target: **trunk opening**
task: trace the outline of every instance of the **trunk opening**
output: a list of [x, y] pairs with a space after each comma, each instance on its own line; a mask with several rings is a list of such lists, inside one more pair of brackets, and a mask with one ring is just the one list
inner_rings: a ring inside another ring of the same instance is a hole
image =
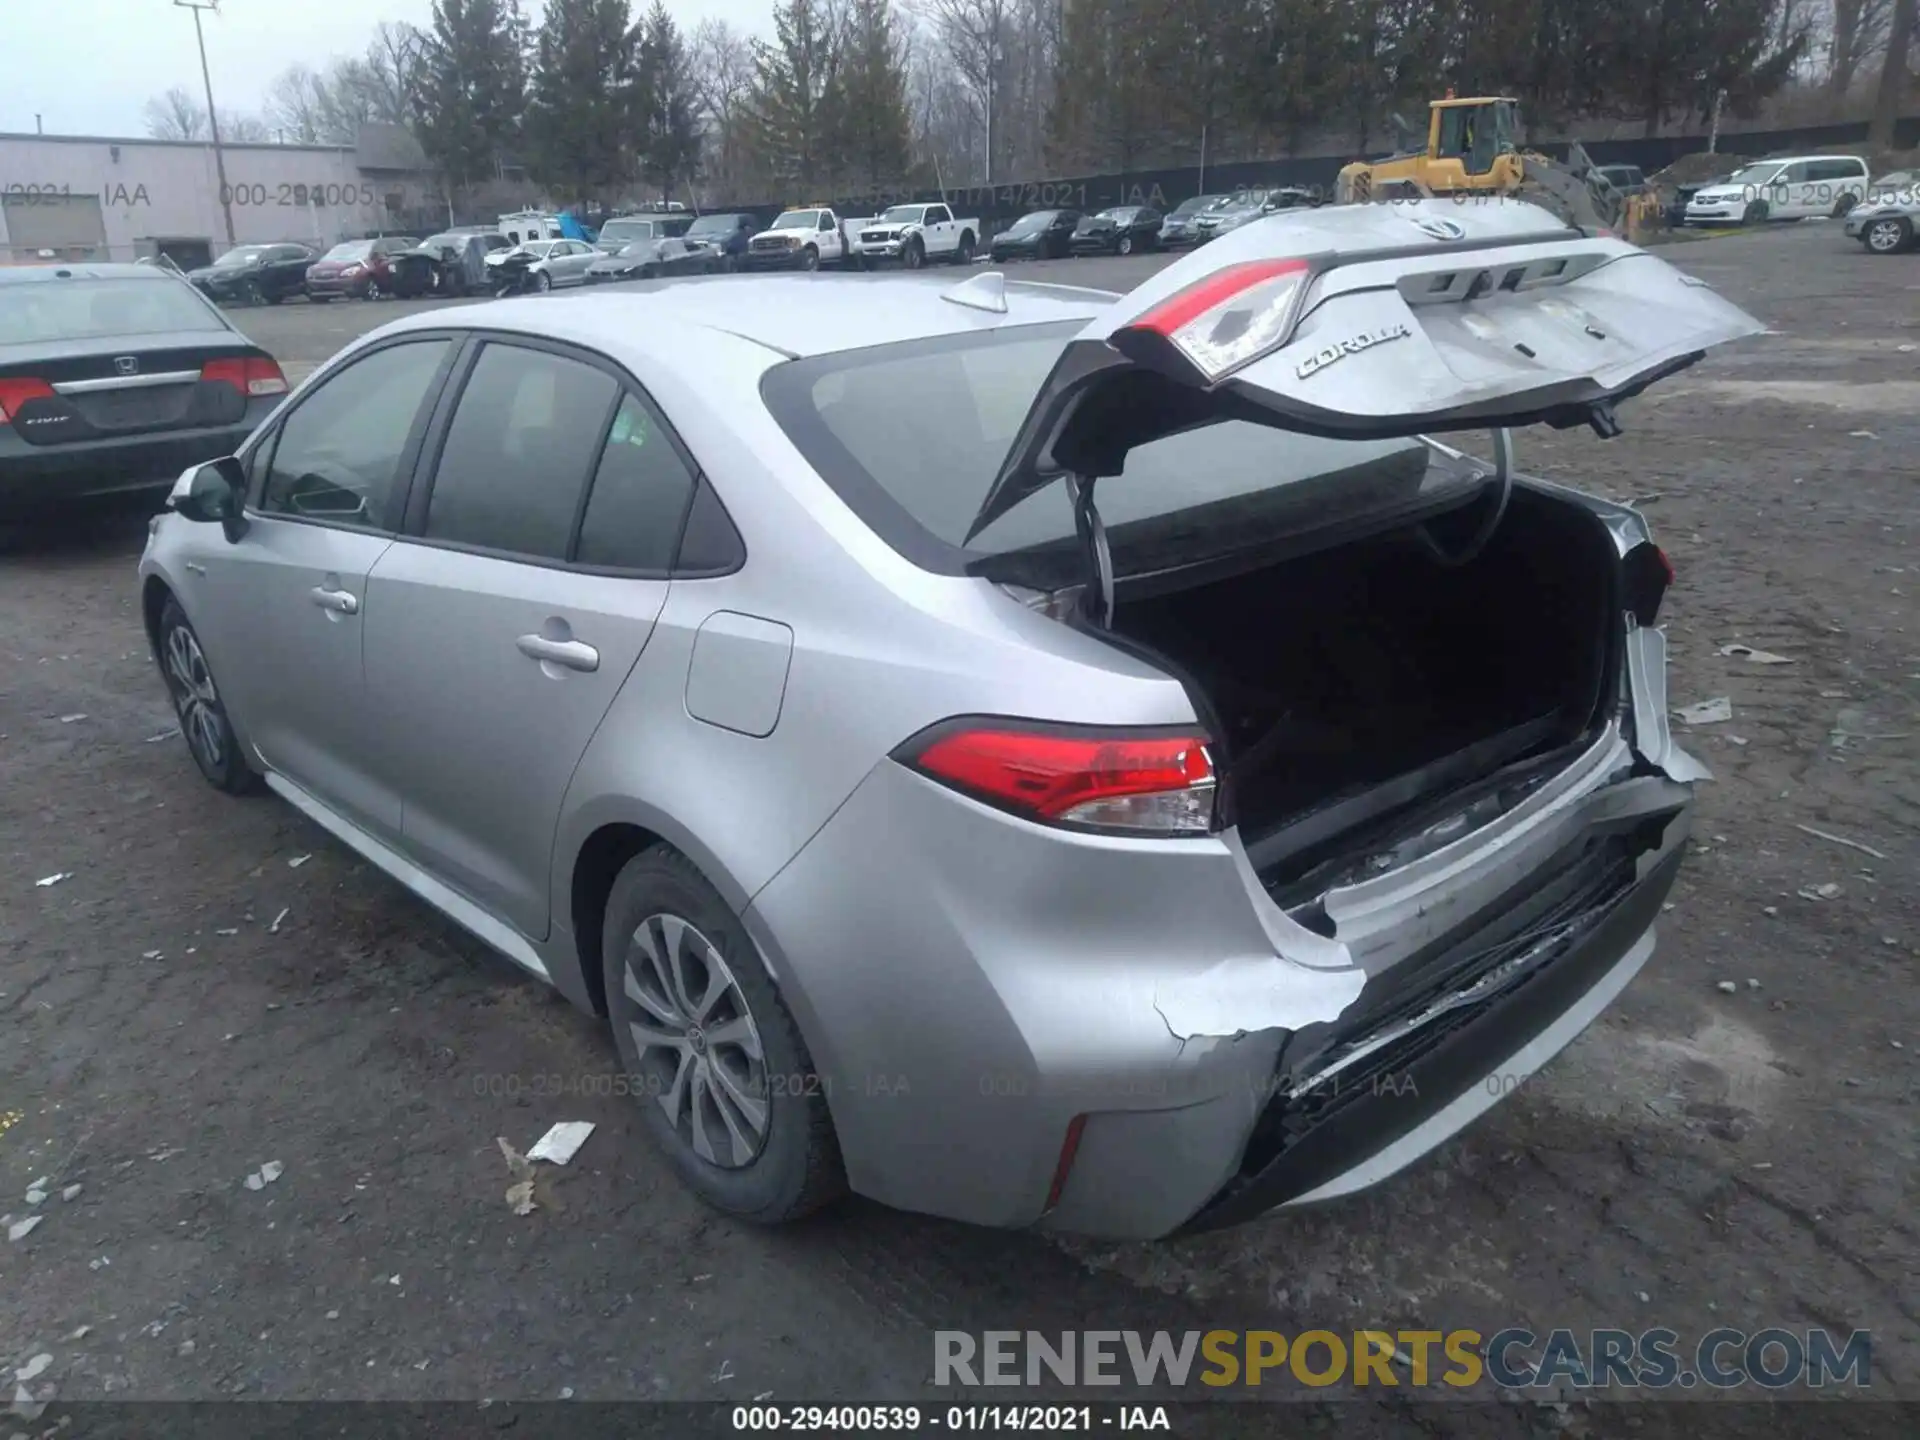
[[[1254, 867], [1277, 901], [1289, 907], [1309, 902], [1370, 843], [1392, 845], [1422, 823], [1421, 811], [1445, 799], [1427, 825], [1485, 809], [1490, 819], [1553, 774], [1593, 730], [1614, 683], [1618, 556], [1600, 520], [1572, 503], [1516, 484], [1498, 526], [1473, 560], [1452, 567], [1439, 561], [1414, 528], [1403, 527], [1181, 590], [1129, 600], [1122, 585], [1112, 631], [1172, 661], [1218, 724], [1224, 822], [1236, 825]], [[1458, 552], [1485, 521], [1491, 496], [1427, 523], [1444, 552]], [[1413, 857], [1370, 855], [1364, 864], [1388, 868]], [[1428, 848], [1452, 838], [1443, 825]]]

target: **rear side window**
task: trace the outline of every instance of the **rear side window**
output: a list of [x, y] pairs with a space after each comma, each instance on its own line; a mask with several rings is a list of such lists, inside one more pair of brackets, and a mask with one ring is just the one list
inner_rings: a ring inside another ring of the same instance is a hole
[[318, 385], [283, 422], [272, 452], [259, 505], [263, 512], [363, 528], [387, 529], [400, 468], [421, 409], [448, 354], [448, 341], [433, 340], [392, 345], [351, 363]]
[[564, 561], [580, 500], [619, 388], [606, 373], [582, 362], [542, 351], [495, 343], [484, 347], [465, 385], [436, 466], [424, 533], [431, 539], [550, 561]]
[[672, 443], [650, 405], [631, 393], [624, 397], [610, 427], [591, 490], [575, 556], [579, 565], [664, 573], [671, 565], [697, 478]]

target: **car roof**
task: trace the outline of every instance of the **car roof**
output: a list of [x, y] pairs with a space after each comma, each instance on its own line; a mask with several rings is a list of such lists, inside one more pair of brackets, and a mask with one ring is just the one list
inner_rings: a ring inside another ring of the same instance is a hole
[[569, 340], [618, 354], [655, 321], [725, 332], [797, 358], [1013, 325], [1090, 320], [1118, 298], [1109, 291], [1031, 282], [1006, 282], [1007, 313], [1003, 315], [941, 298], [954, 285], [950, 277], [912, 275], [849, 276], [791, 273], [786, 275], [692, 277], [646, 292], [548, 297], [536, 303], [513, 299], [420, 314], [398, 323], [396, 328], [493, 327]]
[[171, 272], [159, 267], [132, 263], [34, 260], [9, 264], [0, 263], [0, 283], [26, 283], [67, 279], [176, 280]]

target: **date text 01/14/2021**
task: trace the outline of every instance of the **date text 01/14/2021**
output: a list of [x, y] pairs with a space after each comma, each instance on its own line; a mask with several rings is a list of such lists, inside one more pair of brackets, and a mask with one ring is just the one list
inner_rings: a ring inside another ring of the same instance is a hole
[[736, 1405], [731, 1412], [731, 1428], [737, 1432], [810, 1433], [866, 1433], [941, 1430], [953, 1432], [1041, 1432], [1086, 1433], [1109, 1430], [1171, 1432], [1172, 1425], [1164, 1406], [1118, 1404], [1097, 1406], [956, 1404], [942, 1408], [911, 1405], [763, 1405]]

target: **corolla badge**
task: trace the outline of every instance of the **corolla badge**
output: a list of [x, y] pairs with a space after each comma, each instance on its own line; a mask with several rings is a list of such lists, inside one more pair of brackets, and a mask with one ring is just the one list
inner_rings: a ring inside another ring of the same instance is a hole
[[1438, 217], [1424, 216], [1410, 217], [1415, 225], [1431, 238], [1440, 241], [1457, 241], [1466, 238], [1465, 228], [1457, 222]]
[[1342, 359], [1384, 343], [1411, 337], [1412, 331], [1406, 323], [1395, 323], [1349, 337], [1321, 349], [1300, 363], [1297, 368], [1297, 378], [1304, 381]]

